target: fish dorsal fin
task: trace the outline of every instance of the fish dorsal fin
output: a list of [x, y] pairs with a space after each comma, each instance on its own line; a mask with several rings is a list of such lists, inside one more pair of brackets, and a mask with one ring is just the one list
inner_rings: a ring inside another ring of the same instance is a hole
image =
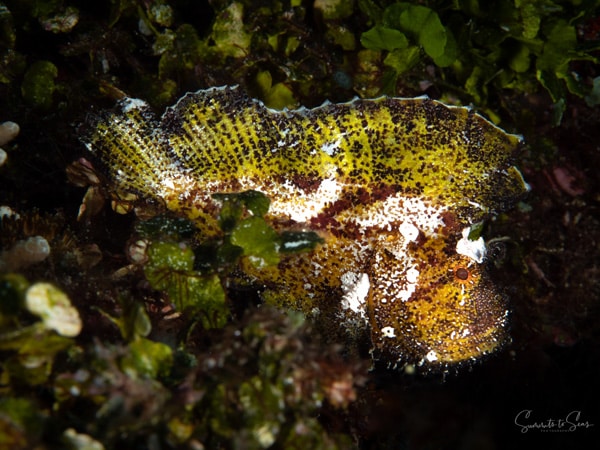
[[391, 186], [398, 192], [423, 197], [451, 205], [471, 223], [488, 213], [503, 209], [506, 202], [527, 189], [518, 171], [509, 162], [520, 141], [519, 136], [508, 134], [468, 108], [447, 106], [439, 102], [423, 97], [412, 99], [383, 97], [371, 100], [359, 100], [338, 104], [326, 103], [317, 108], [279, 111], [267, 108], [262, 102], [250, 98], [237, 86], [204, 90], [186, 95], [162, 117], [161, 129], [167, 136], [171, 158], [178, 161], [197, 179], [213, 182], [244, 177], [295, 180], [335, 178], [338, 182], [351, 186]]
[[219, 181], [243, 178], [284, 180], [333, 179], [348, 186], [392, 187], [396, 192], [427, 198], [450, 206], [470, 223], [486, 214], [503, 209], [505, 204], [528, 189], [519, 172], [509, 161], [520, 142], [520, 136], [508, 134], [468, 108], [447, 106], [439, 102], [422, 97], [412, 99], [383, 97], [371, 100], [357, 100], [339, 104], [325, 103], [318, 108], [279, 111], [267, 108], [262, 102], [250, 98], [238, 87], [222, 87], [203, 90], [186, 95], [157, 121], [145, 102], [135, 99], [125, 99], [119, 102], [116, 112], [101, 115], [94, 120], [92, 133], [84, 138], [87, 147], [104, 163], [110, 175], [123, 190], [156, 196], [183, 174], [192, 178], [200, 185], [210, 182], [219, 190]]

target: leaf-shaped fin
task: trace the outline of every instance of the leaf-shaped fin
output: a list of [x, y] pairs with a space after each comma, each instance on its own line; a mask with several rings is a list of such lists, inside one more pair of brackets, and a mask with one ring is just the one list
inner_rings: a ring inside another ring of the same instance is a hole
[[[270, 184], [264, 180], [292, 183], [301, 190], [320, 181], [332, 178], [351, 189], [358, 186], [373, 190], [389, 185], [393, 191], [430, 198], [460, 210], [462, 216], [474, 221], [486, 212], [503, 208], [505, 202], [526, 190], [526, 186], [517, 170], [511, 166], [510, 159], [521, 138], [508, 134], [467, 108], [446, 106], [436, 101], [425, 99], [380, 98], [373, 100], [357, 100], [342, 104], [325, 104], [318, 108], [278, 111], [266, 108], [261, 102], [249, 98], [238, 88], [214, 88], [187, 95], [163, 117], [162, 128], [166, 130], [173, 156], [198, 179], [208, 182], [229, 181], [232, 189], [259, 189]], [[239, 186], [240, 180], [251, 180], [249, 184]], [[277, 187], [270, 185], [273, 193], [277, 193]]]
[[114, 111], [104, 112], [91, 118], [88, 132], [83, 135], [82, 140], [90, 152], [97, 157], [109, 177], [115, 184], [114, 189], [125, 192], [133, 192], [159, 198], [165, 180], [174, 169], [174, 165], [167, 152], [158, 122], [147, 103], [137, 99], [126, 98], [118, 102]]

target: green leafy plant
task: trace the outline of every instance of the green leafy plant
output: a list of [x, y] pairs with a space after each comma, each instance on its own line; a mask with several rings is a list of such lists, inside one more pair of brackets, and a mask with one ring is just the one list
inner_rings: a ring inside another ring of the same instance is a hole
[[194, 252], [190, 248], [177, 243], [160, 241], [149, 244], [148, 253], [148, 261], [144, 267], [144, 272], [152, 288], [165, 291], [169, 297], [179, 309], [188, 313], [199, 312], [202, 323], [205, 328], [220, 328], [226, 324], [229, 316], [229, 310], [226, 304], [225, 293], [219, 278], [216, 274], [202, 274], [194, 270]]
[[389, 6], [383, 13], [382, 25], [378, 25], [363, 34], [360, 42], [367, 48], [393, 51], [407, 48], [411, 42], [420, 46], [424, 51], [438, 66], [443, 67], [449, 66], [456, 59], [457, 53], [456, 43], [451, 30], [443, 25], [437, 13], [428, 7], [401, 2]]
[[598, 62], [594, 52], [600, 48], [599, 42], [582, 45], [577, 40], [577, 26], [593, 16], [598, 7], [597, 2], [562, 2], [551, 0], [526, 1], [518, 0], [504, 0], [496, 2], [462, 1], [453, 3], [434, 1], [421, 5], [405, 2], [395, 2], [381, 9], [375, 1], [365, 0], [359, 5], [375, 22], [374, 26], [362, 34], [361, 43], [365, 48], [386, 52], [384, 64], [388, 69], [384, 90], [392, 94], [398, 77], [419, 64], [430, 60], [438, 67], [445, 83], [463, 91], [479, 106], [486, 106], [489, 93], [511, 88], [518, 92], [533, 92], [539, 83], [549, 94], [557, 110], [555, 123], [559, 123], [568, 93], [584, 98], [592, 105], [596, 102], [595, 90], [596, 81], [583, 78], [572, 65], [579, 61]]
[[230, 308], [224, 287], [231, 268], [235, 267], [241, 258], [246, 258], [254, 267], [261, 268], [278, 264], [281, 253], [292, 253], [312, 249], [322, 241], [315, 232], [276, 232], [267, 222], [264, 217], [269, 208], [269, 199], [262, 193], [253, 190], [233, 194], [218, 194], [214, 196], [221, 204], [218, 222], [223, 233], [221, 237], [207, 241], [195, 246], [190, 246], [180, 239], [191, 234], [190, 223], [180, 219], [156, 218], [138, 225], [136, 229], [146, 238], [150, 240], [147, 250], [148, 259], [144, 266], [144, 273], [152, 288], [165, 292], [179, 310], [198, 315], [205, 329], [222, 328], [230, 318]]

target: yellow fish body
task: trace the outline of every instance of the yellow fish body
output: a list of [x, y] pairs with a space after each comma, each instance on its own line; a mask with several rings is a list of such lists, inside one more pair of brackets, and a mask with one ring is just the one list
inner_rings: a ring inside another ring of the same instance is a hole
[[475, 359], [498, 348], [506, 338], [507, 310], [505, 299], [484, 271], [485, 244], [481, 238], [469, 240], [470, 227], [492, 213], [503, 210], [528, 188], [517, 169], [509, 162], [521, 139], [506, 133], [467, 108], [447, 106], [427, 98], [357, 100], [341, 104], [324, 104], [318, 108], [276, 111], [249, 97], [236, 87], [220, 87], [187, 94], [158, 121], [144, 102], [134, 99], [121, 100], [118, 111], [98, 117], [84, 143], [102, 162], [118, 193], [134, 193], [164, 204], [169, 210], [192, 219], [206, 237], [219, 233], [216, 216], [219, 206], [211, 194], [258, 190], [272, 200], [267, 219], [275, 229], [316, 230], [325, 242], [312, 252], [285, 257], [277, 267], [245, 267], [246, 271], [265, 287], [264, 298], [310, 312], [321, 311], [345, 327], [369, 325], [375, 353], [394, 364], [399, 361], [442, 366]]

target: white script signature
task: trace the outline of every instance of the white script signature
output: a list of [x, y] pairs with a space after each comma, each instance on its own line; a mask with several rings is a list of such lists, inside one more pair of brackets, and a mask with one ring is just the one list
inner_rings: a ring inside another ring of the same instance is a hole
[[555, 432], [573, 432], [581, 429], [585, 429], [595, 426], [587, 420], [583, 420], [581, 411], [571, 411], [562, 418], [544, 418], [540, 419], [534, 418], [533, 411], [525, 409], [519, 412], [515, 417], [514, 422], [520, 429], [521, 433], [526, 433], [531, 430], [537, 430]]

